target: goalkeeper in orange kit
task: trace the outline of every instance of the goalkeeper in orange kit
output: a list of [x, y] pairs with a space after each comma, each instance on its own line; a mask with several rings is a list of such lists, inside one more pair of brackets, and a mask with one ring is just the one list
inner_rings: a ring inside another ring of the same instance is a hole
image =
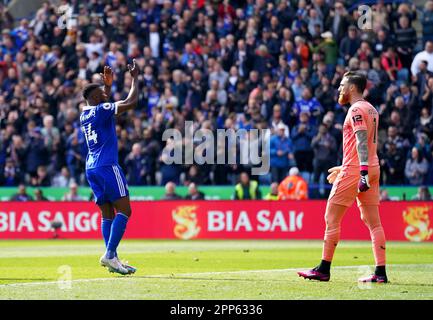
[[340, 225], [346, 211], [356, 199], [361, 214], [361, 218], [369, 228], [376, 266], [374, 274], [358, 280], [362, 282], [375, 282], [384, 283], [388, 282], [386, 272], [385, 237], [379, 214], [379, 187], [380, 169], [377, 154], [377, 135], [379, 116], [375, 108], [368, 102], [363, 99], [363, 94], [367, 81], [364, 75], [354, 72], [349, 72], [344, 75], [339, 87], [339, 101], [340, 105], [351, 104], [343, 125], [343, 160], [341, 166], [329, 169], [328, 181], [334, 185], [329, 196], [325, 214], [326, 226], [321, 263], [313, 269], [298, 272], [299, 276], [309, 279], [323, 281], [330, 281], [330, 268], [334, 253], [340, 238]]

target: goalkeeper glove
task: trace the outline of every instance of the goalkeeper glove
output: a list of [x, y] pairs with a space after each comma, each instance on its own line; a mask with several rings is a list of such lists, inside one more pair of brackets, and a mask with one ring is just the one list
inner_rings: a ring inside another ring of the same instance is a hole
[[368, 173], [368, 165], [361, 165], [360, 175], [361, 175], [358, 185], [358, 192], [363, 192], [367, 191], [370, 187]]

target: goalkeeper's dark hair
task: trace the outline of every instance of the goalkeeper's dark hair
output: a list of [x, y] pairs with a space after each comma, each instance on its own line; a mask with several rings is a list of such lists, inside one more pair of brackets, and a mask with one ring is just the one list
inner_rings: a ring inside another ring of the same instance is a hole
[[101, 87], [101, 84], [94, 83], [90, 83], [84, 87], [82, 95], [83, 95], [84, 99], [88, 100], [88, 98], [93, 90], [97, 88]]
[[365, 89], [367, 84], [367, 80], [366, 76], [358, 72], [353, 71], [349, 71], [344, 74], [344, 77], [346, 77], [349, 84], [354, 84], [357, 89], [359, 93], [363, 93]]

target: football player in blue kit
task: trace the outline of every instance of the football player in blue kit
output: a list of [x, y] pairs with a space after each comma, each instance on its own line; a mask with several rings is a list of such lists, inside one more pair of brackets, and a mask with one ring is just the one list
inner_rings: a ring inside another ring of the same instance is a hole
[[110, 271], [125, 275], [135, 273], [135, 268], [121, 262], [117, 255], [117, 248], [122, 238], [131, 214], [130, 202], [127, 182], [121, 168], [118, 163], [118, 145], [116, 133], [116, 116], [136, 107], [138, 100], [138, 76], [139, 70], [134, 58], [132, 66], [128, 65], [128, 70], [132, 78], [131, 88], [126, 99], [113, 103], [109, 103], [110, 91], [113, 79], [113, 71], [106, 65], [103, 74], [101, 74], [104, 85], [93, 83], [87, 85], [83, 91], [83, 96], [87, 103], [83, 108], [80, 117], [81, 129], [84, 133], [88, 148], [88, 152], [86, 160], [86, 177], [95, 197], [95, 201], [102, 213], [101, 229], [107, 251], [100, 259], [100, 263]]

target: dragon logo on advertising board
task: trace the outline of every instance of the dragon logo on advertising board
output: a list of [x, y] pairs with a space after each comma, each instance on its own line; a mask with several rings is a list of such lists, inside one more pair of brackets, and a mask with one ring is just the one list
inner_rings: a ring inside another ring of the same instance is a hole
[[197, 237], [201, 229], [202, 228], [198, 225], [198, 221], [196, 212], [197, 206], [179, 206], [172, 211], [172, 217], [176, 224], [174, 228], [174, 233], [177, 238], [185, 240], [191, 239]]
[[431, 209], [431, 207], [425, 206], [411, 206], [403, 211], [403, 218], [407, 225], [404, 232], [405, 236], [408, 240], [417, 242], [429, 240], [432, 234], [433, 234], [433, 230], [430, 226], [430, 221], [429, 212]]

